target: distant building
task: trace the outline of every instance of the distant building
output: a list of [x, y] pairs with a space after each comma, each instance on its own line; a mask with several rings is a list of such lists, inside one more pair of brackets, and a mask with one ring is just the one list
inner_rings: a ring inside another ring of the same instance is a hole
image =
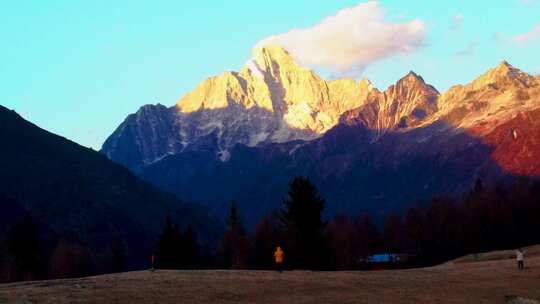
[[413, 258], [414, 258], [414, 255], [403, 253], [378, 253], [380, 254], [376, 254], [366, 257], [367, 258], [361, 260], [361, 262], [371, 264], [378, 264], [397, 263], [395, 264], [405, 263], [409, 261]]

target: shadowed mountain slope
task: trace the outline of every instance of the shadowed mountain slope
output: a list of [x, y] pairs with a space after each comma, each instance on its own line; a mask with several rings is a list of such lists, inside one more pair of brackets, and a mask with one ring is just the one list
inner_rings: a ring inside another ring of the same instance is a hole
[[[349, 80], [324, 81], [312, 71], [300, 67], [279, 47], [271, 46], [256, 50], [252, 59], [240, 73], [229, 73], [206, 80], [192, 92], [182, 98], [175, 107], [146, 106], [127, 119], [104, 144], [102, 152], [115, 161], [125, 165], [138, 175], [161, 188], [187, 199], [200, 202], [222, 212], [226, 202], [236, 199], [248, 219], [255, 223], [260, 215], [279, 206], [289, 180], [296, 175], [306, 175], [314, 181], [328, 201], [327, 214], [368, 212], [383, 216], [391, 212], [399, 212], [412, 202], [429, 197], [436, 193], [458, 194], [469, 188], [477, 177], [494, 183], [520, 176], [540, 177], [540, 156], [540, 81], [504, 61], [468, 84], [454, 86], [442, 94], [412, 71], [383, 91], [373, 88], [367, 80], [357, 82]], [[168, 114], [145, 115], [145, 110], [158, 108]], [[284, 129], [292, 132], [282, 138]]]
[[101, 154], [46, 131], [26, 121], [13, 111], [0, 106], [0, 140], [2, 144], [0, 151], [0, 189], [5, 199], [0, 206], [2, 217], [15, 217], [30, 216], [42, 222], [58, 236], [66, 236], [78, 239], [92, 248], [100, 248], [108, 246], [115, 238], [126, 240], [132, 260], [132, 265], [145, 261], [160, 232], [166, 216], [170, 215], [183, 225], [191, 224], [200, 232], [203, 240], [207, 241], [214, 240], [218, 224], [199, 206], [184, 204], [171, 194], [166, 193], [136, 177], [125, 168], [112, 162]]

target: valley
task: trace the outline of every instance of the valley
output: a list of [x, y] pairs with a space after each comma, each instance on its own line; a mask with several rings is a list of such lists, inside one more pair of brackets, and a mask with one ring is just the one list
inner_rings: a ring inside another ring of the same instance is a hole
[[471, 303], [540, 304], [540, 0], [519, 0], [482, 3], [475, 1], [306, 1], [155, 1], [13, 1], [0, 11], [2, 46], [0, 105], [0, 304], [23, 303], [326, 303]]

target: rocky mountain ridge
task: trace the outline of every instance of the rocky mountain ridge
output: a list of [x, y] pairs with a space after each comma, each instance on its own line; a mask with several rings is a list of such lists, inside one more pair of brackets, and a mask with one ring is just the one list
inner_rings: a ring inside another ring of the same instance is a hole
[[255, 50], [253, 58], [239, 73], [229, 73], [208, 79], [172, 107], [147, 106], [128, 118], [106, 142], [102, 152], [115, 161], [123, 164], [151, 183], [189, 200], [202, 202], [220, 209], [223, 203], [235, 199], [251, 215], [262, 215], [280, 203], [279, 193], [284, 193], [288, 180], [297, 175], [304, 175], [313, 179], [329, 202], [329, 212], [389, 212], [400, 209], [407, 203], [438, 193], [460, 193], [466, 190], [478, 177], [494, 182], [520, 176], [540, 177], [540, 77], [534, 77], [517, 69], [505, 61], [468, 84], [454, 86], [442, 94], [412, 71], [384, 91], [377, 90], [366, 79], [358, 82], [350, 79], [325, 81], [311, 71], [298, 66], [286, 51], [276, 46]]
[[261, 144], [286, 142], [296, 140], [312, 140], [321, 136], [339, 123], [352, 124], [362, 124], [376, 132], [374, 140], [389, 130], [407, 130], [443, 119], [456, 128], [469, 128], [480, 125], [489, 126], [485, 121], [493, 121], [503, 111], [507, 118], [523, 109], [537, 107], [538, 79], [515, 68], [505, 61], [469, 84], [453, 86], [443, 95], [412, 71], [383, 92], [374, 88], [368, 80], [341, 79], [329, 81], [323, 80], [314, 72], [297, 65], [287, 51], [275, 44], [254, 49], [253, 56], [239, 72], [227, 72], [221, 75], [209, 78], [179, 100], [175, 106], [169, 108], [159, 105], [142, 107], [137, 113], [130, 115], [104, 143], [102, 152], [112, 159], [137, 172], [140, 168], [174, 154], [204, 149], [211, 151], [223, 162], [229, 159], [231, 150], [237, 143], [253, 147]]
[[[270, 45], [254, 50], [253, 57], [240, 72], [227, 72], [222, 75], [208, 78], [192, 91], [180, 99], [175, 106], [167, 109], [156, 104], [156, 110], [149, 110], [150, 105], [143, 107], [135, 114], [128, 117], [103, 145], [102, 152], [112, 159], [133, 169], [152, 163], [166, 156], [204, 147], [213, 149], [221, 160], [228, 160], [230, 149], [237, 144], [252, 146], [272, 142], [286, 142], [292, 140], [310, 140], [318, 137], [338, 123], [341, 115], [347, 111], [361, 106], [374, 88], [368, 80], [355, 81], [351, 79], [328, 81], [322, 79], [312, 71], [297, 65], [287, 51], [277, 45]], [[156, 129], [160, 129], [163, 123], [169, 123], [168, 130], [173, 130], [173, 135], [169, 131], [159, 134], [167, 134], [166, 138], [154, 134]], [[123, 149], [122, 145], [130, 148]], [[159, 143], [156, 147], [156, 139]]]

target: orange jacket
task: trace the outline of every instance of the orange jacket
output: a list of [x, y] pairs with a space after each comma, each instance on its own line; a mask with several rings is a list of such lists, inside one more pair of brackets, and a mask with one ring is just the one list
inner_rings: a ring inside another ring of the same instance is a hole
[[281, 248], [282, 247], [277, 247], [277, 248], [274, 254], [276, 264], [277, 263], [282, 263], [283, 261], [284, 253]]

